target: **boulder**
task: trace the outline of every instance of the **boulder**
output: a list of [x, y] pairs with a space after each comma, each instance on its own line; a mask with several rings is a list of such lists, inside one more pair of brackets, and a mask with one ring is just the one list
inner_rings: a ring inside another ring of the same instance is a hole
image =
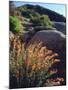
[[66, 38], [64, 34], [56, 30], [52, 31], [54, 30], [42, 30], [44, 31], [40, 31], [36, 33], [30, 41], [29, 43], [34, 43], [35, 42], [42, 41], [44, 44], [45, 45], [49, 48], [47, 49], [50, 49], [56, 52], [63, 52], [65, 49], [66, 44], [65, 46]]

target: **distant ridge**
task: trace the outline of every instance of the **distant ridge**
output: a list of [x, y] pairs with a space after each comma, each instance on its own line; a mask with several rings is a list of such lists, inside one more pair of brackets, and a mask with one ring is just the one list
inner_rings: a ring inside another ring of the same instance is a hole
[[39, 13], [41, 15], [45, 14], [48, 15], [51, 21], [62, 22], [66, 22], [66, 18], [62, 15], [61, 15], [58, 13], [49, 9], [43, 7], [39, 5], [35, 5], [25, 4], [27, 5], [19, 6], [18, 9], [22, 8], [26, 8], [35, 13]]

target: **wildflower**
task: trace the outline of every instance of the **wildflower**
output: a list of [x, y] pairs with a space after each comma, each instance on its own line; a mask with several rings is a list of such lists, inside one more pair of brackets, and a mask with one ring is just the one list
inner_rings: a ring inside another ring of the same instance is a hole
[[32, 67], [32, 70], [35, 70], [36, 66], [36, 65], [35, 63]]
[[59, 59], [55, 59], [54, 62], [55, 63], [60, 62], [60, 60]]
[[52, 74], [53, 74], [57, 73], [57, 69], [52, 69], [54, 70], [50, 70], [49, 73]]
[[28, 51], [30, 53], [32, 53], [32, 48], [29, 48]]
[[[51, 50], [49, 50], [45, 45], [44, 47], [42, 42], [31, 44], [25, 48], [25, 43], [22, 43], [19, 38], [17, 38], [15, 37], [13, 41], [14, 46], [11, 47], [16, 50], [13, 51], [13, 52], [15, 57], [13, 57], [13, 61], [10, 62], [16, 62], [14, 63], [16, 64], [12, 63], [13, 67], [11, 67], [13, 74], [15, 71], [16, 73], [16, 77], [19, 78], [20, 78], [20, 74], [23, 78], [24, 74], [27, 80], [28, 78], [29, 83], [28, 81], [29, 85], [30, 83], [35, 81], [35, 80], [36, 75], [38, 79], [40, 77], [41, 80], [42, 80], [44, 76], [45, 81], [46, 80], [46, 76], [45, 78], [44, 75], [46, 72], [48, 75], [49, 76], [53, 74], [55, 74], [59, 71], [56, 69], [54, 69], [50, 70], [51, 66], [55, 63], [60, 61], [61, 60], [55, 58], [59, 55], [56, 53], [55, 53]], [[65, 80], [62, 78], [57, 78], [55, 79], [47, 79], [47, 84], [50, 85], [59, 85]], [[20, 60], [20, 56], [22, 55], [22, 59], [20, 64], [17, 62]], [[22, 69], [21, 72], [18, 70]], [[14, 72], [13, 70], [14, 68]], [[39, 76], [43, 76], [41, 77]]]
[[62, 78], [57, 78], [57, 80], [63, 82], [65, 80]]
[[52, 82], [53, 86], [56, 86], [62, 84], [58, 81], [56, 82]]

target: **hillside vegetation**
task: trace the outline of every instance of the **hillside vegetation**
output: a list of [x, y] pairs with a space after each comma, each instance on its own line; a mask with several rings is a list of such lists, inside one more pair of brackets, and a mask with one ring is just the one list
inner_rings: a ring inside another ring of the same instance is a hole
[[48, 15], [51, 21], [64, 22], [66, 21], [65, 17], [55, 12], [50, 10], [38, 5], [31, 5], [27, 4], [29, 5], [23, 5], [25, 6], [18, 7], [18, 9], [21, 13], [22, 15], [28, 17], [29, 19], [30, 15], [34, 15], [38, 13], [40, 15]]

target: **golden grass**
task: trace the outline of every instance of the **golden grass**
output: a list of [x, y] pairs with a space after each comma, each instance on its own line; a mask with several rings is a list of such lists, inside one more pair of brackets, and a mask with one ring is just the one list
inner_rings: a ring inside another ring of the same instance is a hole
[[[14, 37], [11, 41], [10, 39], [10, 48], [11, 46], [10, 55], [10, 72], [12, 72], [16, 77], [17, 78], [23, 77], [21, 78], [23, 78], [25, 74], [26, 79], [27, 77], [28, 83], [27, 87], [30, 86], [32, 86], [34, 83], [34, 86], [46, 86], [50, 85], [49, 86], [53, 85], [51, 86], [57, 85], [61, 85], [64, 80], [63, 78], [59, 78], [57, 79], [56, 77], [55, 81], [54, 79], [47, 79], [54, 74], [57, 74], [58, 70], [56, 69], [50, 69], [54, 63], [60, 62], [60, 61], [58, 58], [57, 60], [58, 54], [54, 52], [51, 50], [49, 50], [46, 46], [45, 47], [41, 41], [38, 43], [35, 42], [34, 44], [31, 44], [25, 48], [25, 43], [22, 43], [19, 38], [20, 37], [16, 38], [18, 37]], [[35, 78], [38, 82], [36, 85], [35, 84]], [[55, 82], [56, 79], [58, 80], [58, 83]]]

